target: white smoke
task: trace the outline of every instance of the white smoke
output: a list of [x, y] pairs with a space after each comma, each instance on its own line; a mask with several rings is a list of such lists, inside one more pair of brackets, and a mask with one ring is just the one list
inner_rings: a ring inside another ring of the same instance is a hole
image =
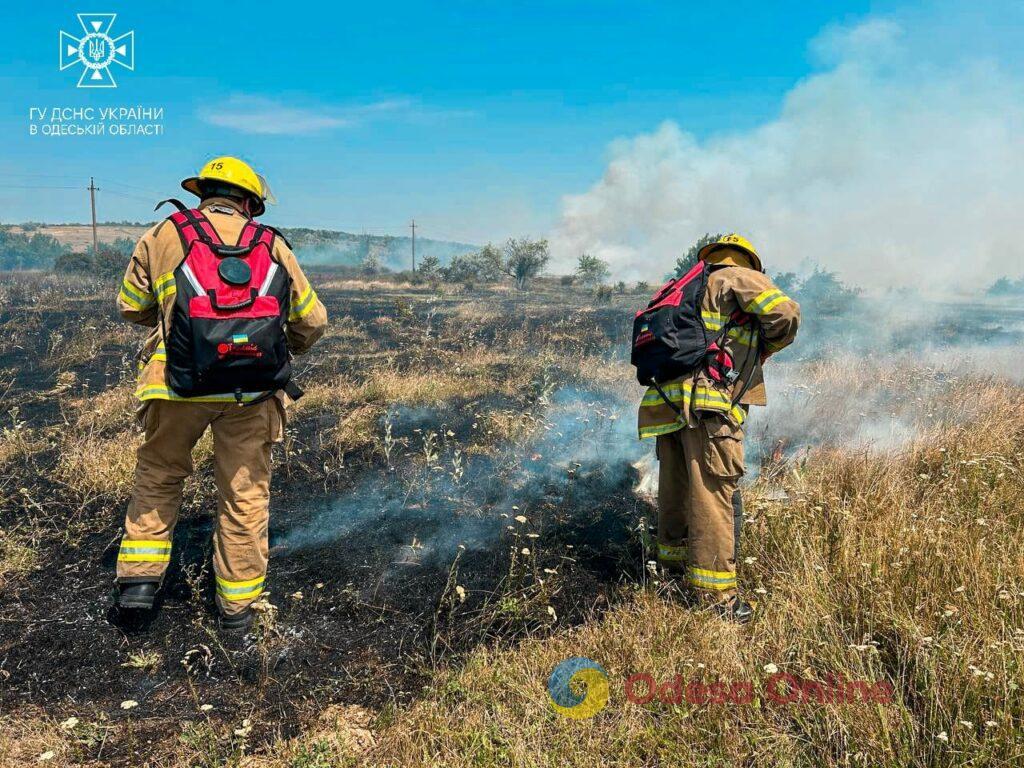
[[571, 270], [582, 251], [606, 259], [619, 279], [658, 279], [702, 233], [737, 231], [747, 235], [761, 251], [769, 270], [797, 269], [813, 262], [838, 272], [845, 280], [866, 287], [917, 286], [929, 294], [965, 293], [988, 285], [996, 276], [1024, 273], [1024, 248], [1018, 228], [1024, 206], [1024, 88], [1021, 81], [990, 60], [941, 57], [917, 28], [911, 38], [895, 20], [870, 20], [851, 27], [827, 30], [814, 41], [811, 51], [826, 68], [800, 82], [787, 94], [778, 117], [749, 131], [719, 134], [701, 141], [674, 122], [664, 122], [656, 131], [614, 142], [605, 176], [586, 193], [564, 197], [561, 220], [551, 237], [555, 270]]

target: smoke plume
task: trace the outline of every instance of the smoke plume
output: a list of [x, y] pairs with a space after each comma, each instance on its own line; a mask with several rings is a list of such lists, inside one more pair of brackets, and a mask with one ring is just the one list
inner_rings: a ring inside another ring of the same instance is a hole
[[[403, 478], [389, 473], [369, 475], [351, 491], [317, 509], [308, 524], [288, 531], [273, 543], [290, 550], [314, 549], [342, 538], [353, 539], [371, 530], [402, 539], [393, 541], [393, 565], [434, 565], [449, 562], [460, 546], [471, 550], [490, 549], [520, 518], [539, 526], [551, 509], [563, 508], [581, 519], [617, 493], [628, 492], [632, 481], [631, 464], [649, 448], [637, 441], [632, 417], [636, 406], [605, 393], [566, 386], [555, 390], [546, 400], [537, 431], [526, 443], [505, 444], [494, 454], [455, 454], [459, 444], [440, 444], [432, 461]], [[423, 427], [441, 422], [443, 415], [430, 408], [398, 409], [386, 417], [396, 429], [424, 434]]]
[[571, 269], [579, 253], [588, 252], [609, 262], [617, 279], [658, 279], [703, 232], [744, 232], [760, 248], [770, 271], [793, 270], [814, 262], [839, 273], [846, 282], [867, 287], [915, 286], [931, 296], [973, 291], [1001, 275], [1021, 275], [1024, 265], [1017, 229], [1024, 196], [1018, 181], [1024, 172], [1024, 88], [1020, 79], [987, 58], [957, 58], [924, 35], [895, 21], [873, 19], [851, 27], [829, 29], [815, 40], [810, 51], [823, 68], [800, 82], [787, 94], [778, 117], [746, 132], [720, 133], [701, 140], [673, 121], [666, 122], [652, 132], [614, 142], [605, 175], [589, 191], [564, 198], [561, 220], [551, 238], [555, 269]]

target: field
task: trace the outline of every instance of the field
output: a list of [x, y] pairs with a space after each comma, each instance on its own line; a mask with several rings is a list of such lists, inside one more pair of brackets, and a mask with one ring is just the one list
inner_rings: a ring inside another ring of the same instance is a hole
[[[622, 351], [637, 296], [615, 294], [608, 303], [546, 284], [522, 295], [497, 287], [422, 286], [320, 275], [313, 278], [332, 318], [328, 335], [298, 366], [306, 395], [290, 412], [286, 443], [276, 452], [269, 585], [255, 634], [227, 643], [216, 632], [210, 559], [213, 494], [209, 443], [198, 445], [161, 610], [148, 626], [110, 622], [113, 567], [139, 439], [131, 395], [139, 332], [116, 319], [110, 286], [43, 276], [5, 277], [0, 292], [0, 657], [0, 765], [323, 767], [337, 765], [561, 766], [568, 765], [1017, 765], [1024, 755], [1024, 546], [1024, 390], [1021, 385], [1022, 315], [992, 312], [982, 333], [944, 319], [923, 335], [935, 344], [853, 353], [847, 342], [803, 344], [769, 367], [771, 407], [750, 421], [741, 582], [760, 608], [755, 622], [740, 628], [680, 604], [646, 563], [654, 456], [635, 436], [636, 385]], [[576, 655], [596, 660], [607, 670], [611, 701], [591, 720], [564, 719], [548, 706], [546, 680], [557, 662]], [[751, 700], [733, 703], [664, 695], [639, 704], [626, 681], [640, 673], [661, 682], [731, 682], [752, 687]], [[775, 702], [769, 680], [781, 672], [805, 682], [803, 701]], [[843, 701], [834, 690], [864, 680], [892, 693], [883, 701]]]
[[[41, 225], [29, 228], [13, 225], [9, 227], [11, 234], [19, 234], [23, 233], [48, 235], [54, 238], [63, 245], [68, 246], [71, 250], [80, 252], [92, 249], [93, 237], [91, 225], [67, 224], [65, 225]], [[148, 227], [127, 225], [102, 224], [97, 226], [97, 238], [100, 243], [111, 243], [123, 238], [137, 241], [145, 232]]]

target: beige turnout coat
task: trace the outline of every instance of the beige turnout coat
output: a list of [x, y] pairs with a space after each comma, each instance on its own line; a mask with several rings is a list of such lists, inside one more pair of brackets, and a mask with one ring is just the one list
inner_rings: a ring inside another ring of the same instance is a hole
[[[122, 316], [130, 321], [153, 329], [139, 354], [140, 372], [136, 394], [140, 400], [184, 400], [168, 386], [165, 373], [166, 359], [164, 340], [169, 330], [176, 290], [174, 271], [185, 256], [180, 238], [172, 222], [166, 220], [151, 228], [138, 242], [127, 269], [117, 297], [117, 306]], [[282, 236], [274, 238], [272, 258], [286, 270], [291, 282], [290, 309], [286, 330], [289, 350], [295, 354], [302, 354], [323, 334], [327, 323], [326, 311]], [[235, 244], [247, 219], [236, 204], [227, 198], [211, 198], [199, 205], [224, 243]], [[234, 394], [227, 393], [188, 398], [192, 402], [234, 402]], [[258, 397], [260, 393], [250, 393], [248, 400]]]
[[[662, 385], [665, 394], [683, 413], [682, 419], [652, 386], [646, 391], [639, 408], [638, 425], [640, 439], [671, 433], [685, 426], [694, 426], [701, 412], [725, 414], [738, 428], [745, 418], [747, 405], [767, 405], [767, 399], [762, 368], [764, 359], [789, 345], [796, 336], [800, 314], [799, 305], [777, 288], [763, 272], [741, 266], [721, 265], [711, 271], [701, 309], [702, 318], [709, 332], [715, 333], [721, 330], [736, 311], [751, 315], [750, 324], [730, 328], [724, 341], [724, 349], [731, 357], [740, 375], [733, 383], [714, 380], [704, 372], [680, 378]], [[735, 406], [733, 401], [749, 378], [749, 386]]]

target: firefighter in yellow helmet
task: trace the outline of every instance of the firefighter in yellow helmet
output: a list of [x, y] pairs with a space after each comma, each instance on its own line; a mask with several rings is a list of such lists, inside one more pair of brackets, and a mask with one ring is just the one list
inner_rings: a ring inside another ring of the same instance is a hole
[[283, 235], [255, 220], [274, 199], [265, 180], [240, 159], [220, 156], [207, 163], [197, 175], [184, 180], [181, 187], [199, 197], [198, 207], [190, 210], [176, 200], [177, 212], [145, 233], [134, 250], [117, 297], [117, 307], [125, 319], [152, 329], [140, 353], [140, 372], [136, 394], [146, 438], [138, 450], [134, 485], [117, 560], [118, 604], [123, 609], [151, 609], [172, 555], [172, 538], [182, 499], [182, 485], [193, 469], [191, 451], [208, 427], [212, 431], [218, 503], [213, 552], [217, 604], [224, 629], [246, 629], [252, 622], [251, 604], [262, 593], [267, 566], [271, 444], [283, 439], [286, 403], [299, 394], [290, 379], [290, 355], [305, 352], [325, 331], [327, 314]]
[[697, 257], [711, 266], [700, 308], [701, 319], [709, 334], [727, 328], [721, 347], [733, 367], [729, 376], [714, 375], [709, 367], [701, 367], [693, 374], [648, 389], [639, 408], [638, 424], [640, 438], [656, 438], [659, 469], [657, 559], [667, 573], [681, 580], [724, 615], [741, 622], [749, 620], [753, 609], [737, 593], [736, 558], [742, 509], [738, 483], [745, 471], [743, 445], [744, 425], [749, 405], [767, 405], [762, 366], [766, 359], [794, 341], [800, 318], [799, 305], [775, 286], [764, 272], [761, 260], [753, 245], [740, 235], [730, 233], [701, 248]]

